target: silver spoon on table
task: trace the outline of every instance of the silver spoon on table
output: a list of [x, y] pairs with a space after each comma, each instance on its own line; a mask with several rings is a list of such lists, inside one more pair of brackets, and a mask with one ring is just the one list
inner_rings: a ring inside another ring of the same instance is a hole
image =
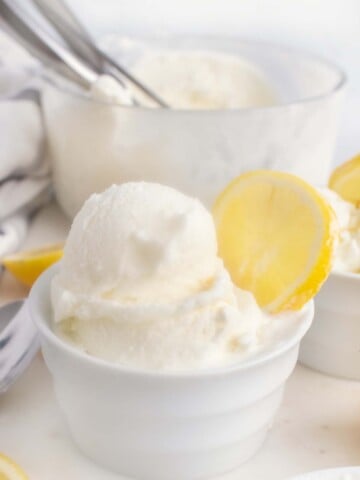
[[29, 315], [26, 300], [18, 300], [0, 307], [0, 394], [5, 392], [29, 366], [39, 348], [39, 340], [37, 330]]

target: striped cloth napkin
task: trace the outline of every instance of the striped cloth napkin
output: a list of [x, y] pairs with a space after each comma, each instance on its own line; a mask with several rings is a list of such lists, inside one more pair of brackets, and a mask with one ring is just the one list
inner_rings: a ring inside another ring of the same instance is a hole
[[45, 137], [39, 99], [39, 66], [23, 51], [8, 38], [0, 32], [0, 259], [5, 255], [18, 249], [26, 234], [27, 226], [32, 215], [50, 199], [50, 176], [49, 167], [45, 153]]

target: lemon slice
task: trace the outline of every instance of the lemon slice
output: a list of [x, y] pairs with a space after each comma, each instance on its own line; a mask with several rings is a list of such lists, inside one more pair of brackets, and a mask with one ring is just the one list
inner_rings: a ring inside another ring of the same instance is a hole
[[315, 295], [330, 272], [333, 246], [333, 232], [334, 213], [319, 193], [302, 179], [290, 174], [272, 171], [259, 170], [243, 174], [231, 182], [217, 199], [214, 208], [214, 217], [218, 235], [219, 253], [234, 282], [238, 287], [252, 292], [260, 306], [273, 313], [282, 311], [299, 309], [311, 298]]
[[34, 250], [25, 251], [10, 255], [3, 258], [2, 261], [3, 266], [21, 282], [27, 286], [31, 286], [42, 272], [62, 257], [63, 250], [62, 249], [62, 245], [58, 244]]
[[6, 456], [0, 453], [0, 480], [28, 480], [28, 477], [22, 469], [14, 462]]
[[329, 181], [329, 187], [340, 195], [343, 199], [360, 207], [360, 154], [341, 165], [333, 171]]

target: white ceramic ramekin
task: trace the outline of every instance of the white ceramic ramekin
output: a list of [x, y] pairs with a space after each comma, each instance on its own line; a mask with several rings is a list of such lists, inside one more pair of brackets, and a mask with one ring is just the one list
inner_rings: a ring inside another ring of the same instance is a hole
[[332, 272], [315, 299], [315, 317], [311, 328], [306, 335], [301, 345], [299, 359], [305, 365], [327, 374], [350, 379], [360, 380], [360, 274]]
[[292, 478], [291, 480], [360, 480], [360, 467], [359, 466], [355, 467], [351, 467], [339, 468], [325, 470], [321, 470], [312, 472]]
[[133, 478], [151, 480], [189, 480], [213, 476], [233, 469], [253, 455], [261, 445], [270, 426], [281, 401], [285, 382], [293, 370], [298, 356], [299, 342], [311, 324], [313, 313], [312, 303], [296, 315], [301, 316], [297, 331], [275, 349], [249, 361], [231, 367], [183, 373], [168, 373], [133, 370], [115, 365], [87, 355], [58, 338], [51, 329], [50, 281], [54, 271], [54, 267], [42, 275], [32, 289], [29, 301], [31, 314], [39, 329], [44, 357], [53, 378], [57, 399], [75, 441], [83, 452], [95, 461], [115, 471]]

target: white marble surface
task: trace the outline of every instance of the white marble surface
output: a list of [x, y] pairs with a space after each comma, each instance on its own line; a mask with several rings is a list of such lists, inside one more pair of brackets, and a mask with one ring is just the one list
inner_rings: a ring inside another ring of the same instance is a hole
[[[238, 470], [222, 477], [221, 480], [281, 480], [293, 475], [316, 469], [360, 464], [360, 383], [341, 380], [321, 375], [299, 365], [289, 382], [282, 408], [262, 449], [256, 456]], [[31, 480], [115, 480], [124, 478], [99, 468], [83, 456], [72, 443], [55, 402], [50, 377], [40, 353], [28, 371], [9, 392], [0, 397], [0, 450], [18, 461], [28, 473]], [[56, 207], [52, 206], [36, 218], [27, 241], [28, 247], [61, 240], [65, 234], [68, 224]], [[26, 294], [26, 290], [8, 276], [4, 276], [0, 285], [0, 303]]]

